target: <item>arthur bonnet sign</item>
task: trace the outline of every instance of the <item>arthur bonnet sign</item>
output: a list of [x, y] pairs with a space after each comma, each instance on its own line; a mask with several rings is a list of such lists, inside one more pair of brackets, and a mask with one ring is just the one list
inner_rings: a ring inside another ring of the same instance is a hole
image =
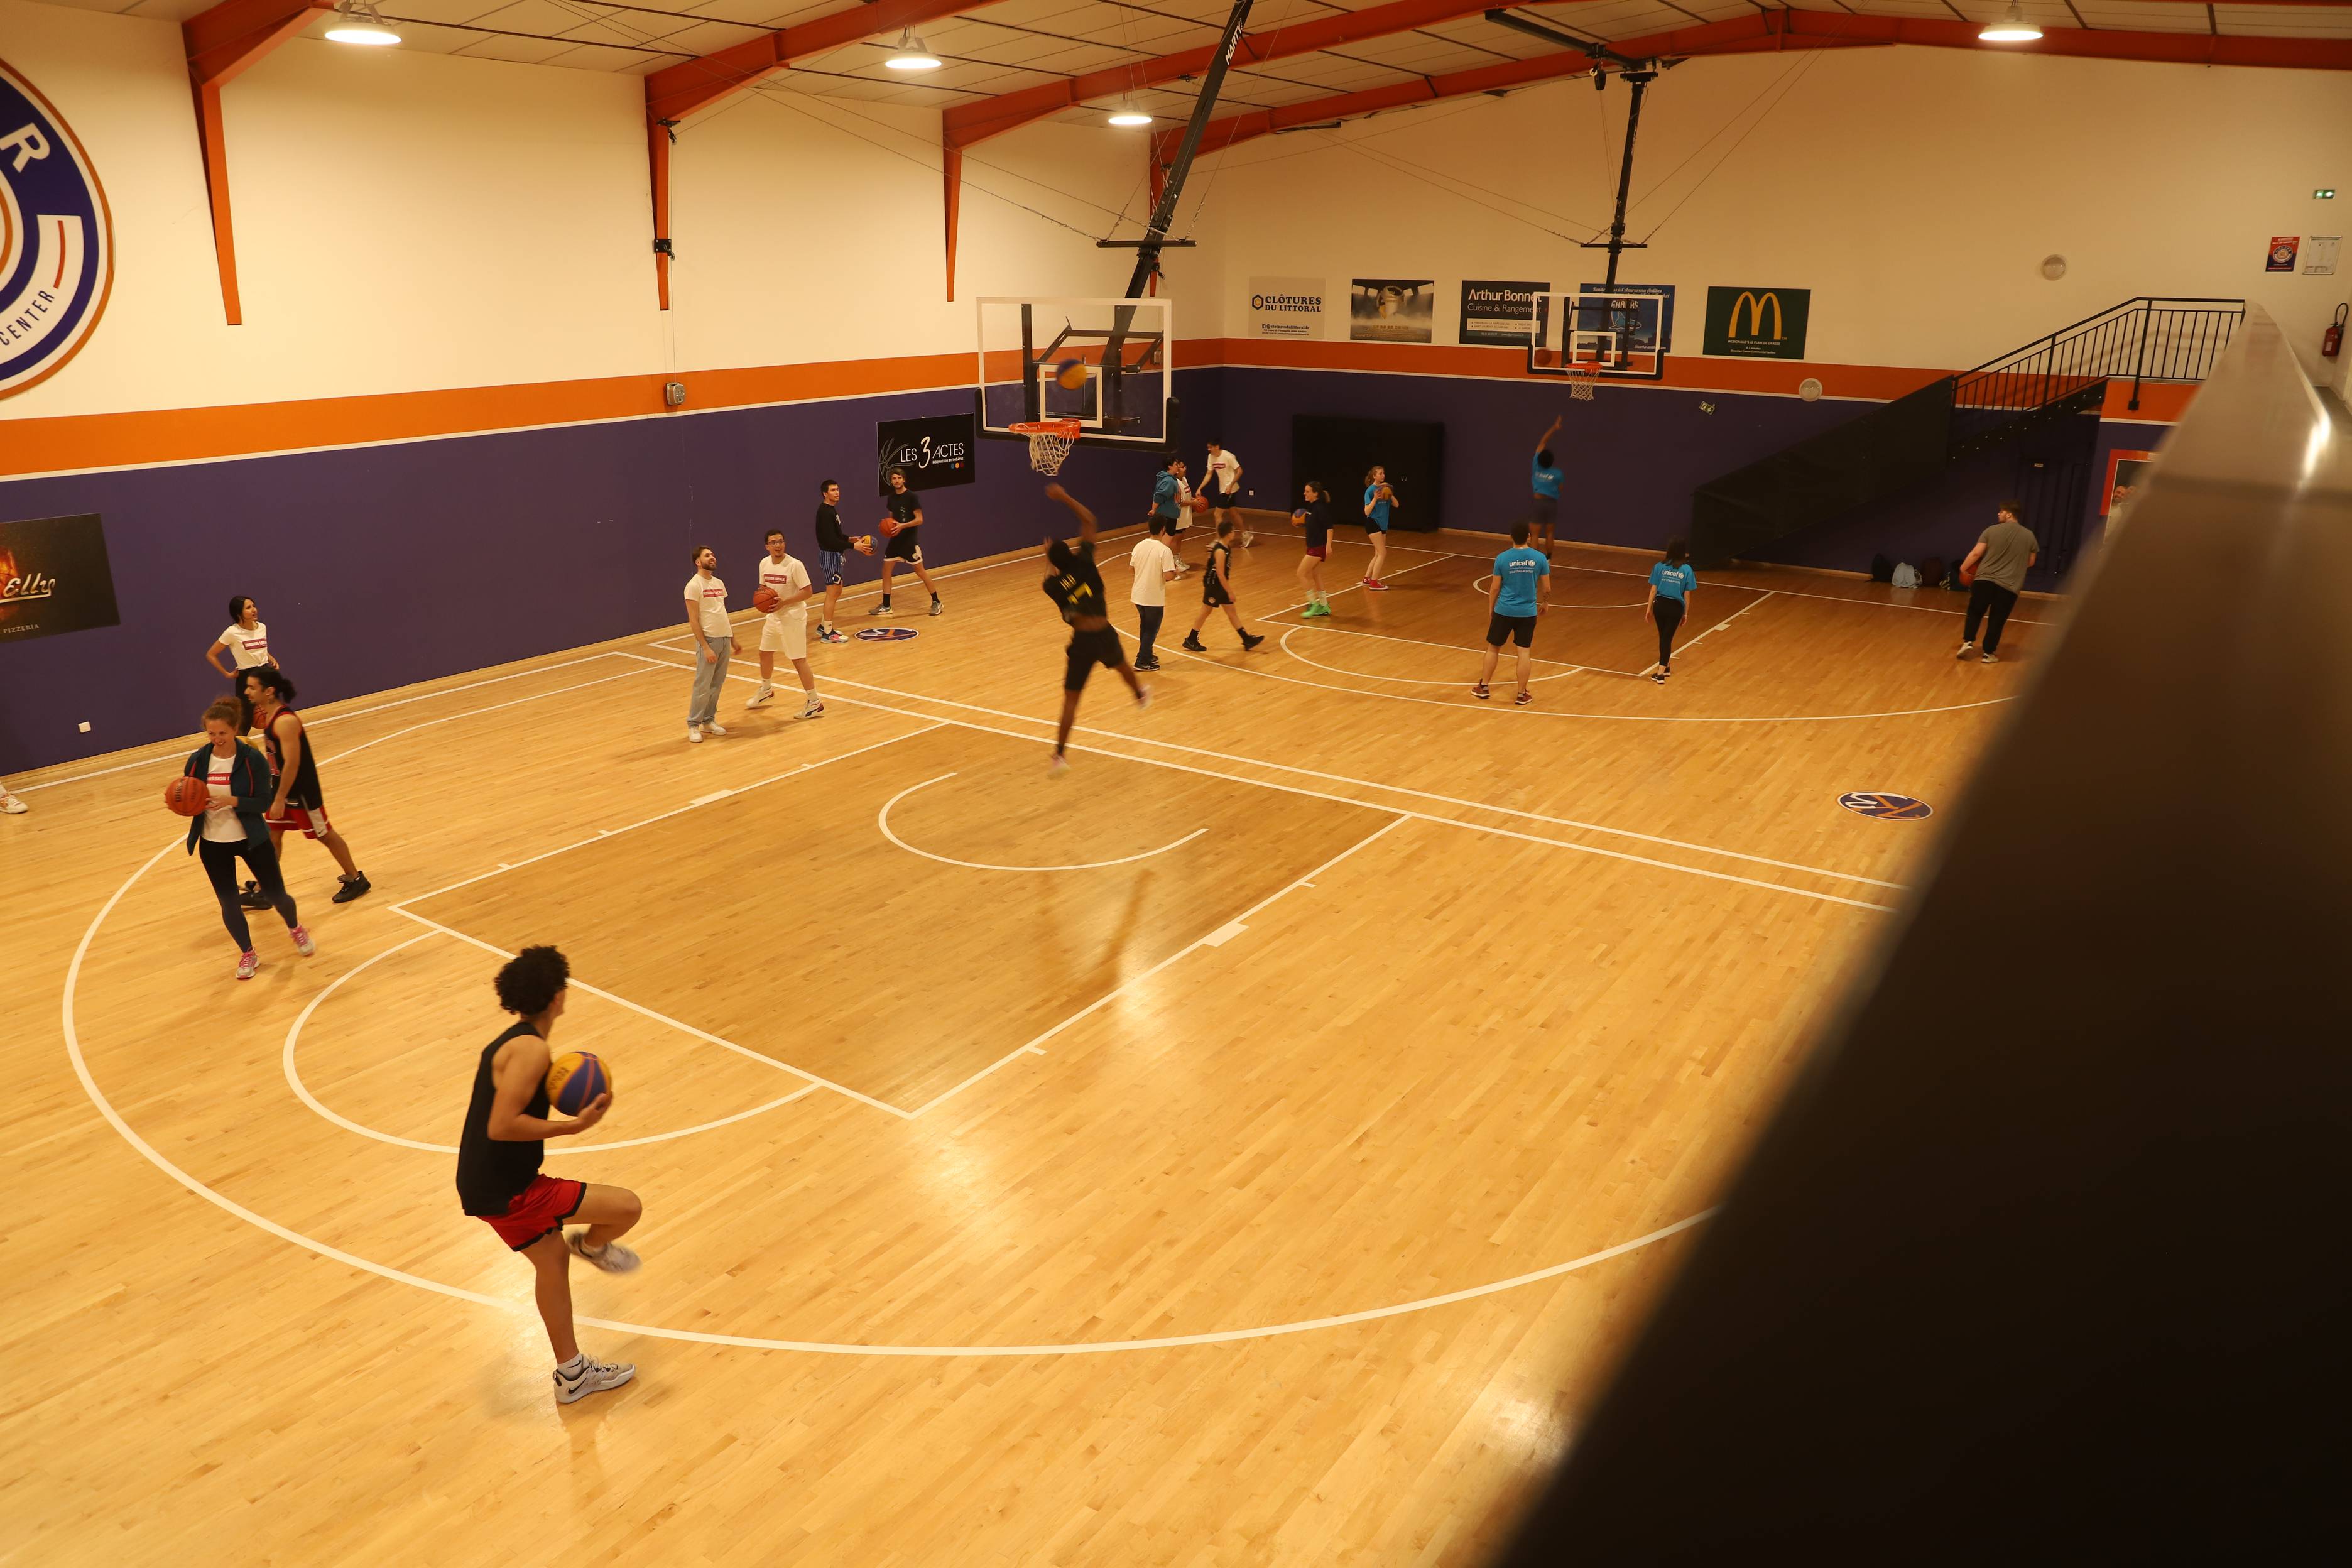
[[23, 390], [59, 369], [88, 338], [104, 309], [111, 279], [111, 235], [107, 205], [95, 172], [70, 130], [39, 92], [5, 63], [0, 61], [0, 398]]

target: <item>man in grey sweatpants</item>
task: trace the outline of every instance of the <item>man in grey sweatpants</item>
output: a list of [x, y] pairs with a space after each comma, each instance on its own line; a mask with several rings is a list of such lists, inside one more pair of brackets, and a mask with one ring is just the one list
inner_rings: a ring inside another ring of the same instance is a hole
[[695, 674], [688, 719], [688, 741], [700, 744], [706, 733], [721, 737], [727, 732], [715, 717], [719, 691], [729, 673], [729, 662], [735, 647], [726, 605], [727, 586], [715, 574], [715, 553], [706, 546], [695, 550], [695, 574], [685, 585], [686, 616], [697, 644]]

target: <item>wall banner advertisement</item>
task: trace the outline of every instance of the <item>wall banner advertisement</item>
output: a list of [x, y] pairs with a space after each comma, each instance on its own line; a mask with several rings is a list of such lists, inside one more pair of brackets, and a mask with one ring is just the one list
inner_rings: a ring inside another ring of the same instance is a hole
[[85, 342], [105, 309], [112, 275], [110, 218], [95, 171], [72, 132], [32, 84], [0, 62], [0, 398], [23, 390], [60, 369]]
[[1354, 341], [1428, 344], [1433, 341], [1434, 279], [1352, 279], [1349, 304], [1349, 338]]
[[1249, 279], [1251, 338], [1319, 339], [1323, 336], [1323, 318], [1326, 281], [1318, 278], [1261, 277]]
[[120, 625], [101, 519], [97, 513], [0, 522], [0, 644]]
[[1804, 359], [1810, 314], [1810, 289], [1711, 286], [1707, 291], [1703, 349], [1707, 355], [1794, 360]]
[[969, 414], [877, 423], [877, 484], [882, 494], [889, 494], [888, 475], [893, 466], [905, 468], [909, 489], [920, 490], [972, 483], [976, 479], [976, 442], [973, 415]]
[[1533, 333], [1538, 301], [1550, 293], [1549, 282], [1465, 279], [1462, 286], [1458, 342], [1467, 344], [1525, 347]]

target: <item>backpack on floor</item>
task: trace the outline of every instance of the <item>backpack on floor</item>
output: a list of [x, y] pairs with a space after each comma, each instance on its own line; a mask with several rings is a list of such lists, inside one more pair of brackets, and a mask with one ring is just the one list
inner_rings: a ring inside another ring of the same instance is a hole
[[1940, 587], [1945, 585], [1948, 574], [1948, 567], [1942, 559], [1931, 556], [1925, 559], [1919, 563], [1918, 569], [1923, 586]]
[[1880, 553], [1874, 555], [1870, 568], [1870, 577], [1873, 582], [1886, 583], [1892, 580], [1894, 564], [1886, 555]]
[[1899, 588], [1915, 588], [1920, 585], [1921, 578], [1918, 569], [1908, 563], [1897, 563], [1893, 569], [1890, 579], [1892, 584]]

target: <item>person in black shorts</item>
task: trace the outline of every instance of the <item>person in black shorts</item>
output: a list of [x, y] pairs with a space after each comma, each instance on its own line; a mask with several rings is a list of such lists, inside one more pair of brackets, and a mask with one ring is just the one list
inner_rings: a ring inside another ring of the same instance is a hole
[[[511, 1249], [530, 1259], [536, 1272], [535, 1300], [558, 1363], [553, 1373], [555, 1398], [562, 1404], [630, 1382], [636, 1369], [632, 1364], [602, 1363], [584, 1356], [576, 1342], [568, 1268], [574, 1255], [606, 1273], [632, 1273], [641, 1259], [616, 1240], [642, 1218], [642, 1201], [626, 1188], [550, 1177], [541, 1173], [546, 1139], [586, 1132], [612, 1109], [612, 1093], [600, 1094], [572, 1119], [553, 1120], [546, 1083], [551, 1059], [548, 1040], [568, 1001], [568, 963], [555, 948], [528, 947], [500, 969], [494, 983], [500, 1006], [520, 1018], [481, 1051], [458, 1145], [456, 1183], [464, 1213], [484, 1220]], [[563, 1222], [576, 1217], [585, 1227], [566, 1234]]]
[[1045, 541], [1045, 554], [1052, 568], [1043, 582], [1043, 590], [1055, 604], [1073, 634], [1067, 647], [1063, 700], [1049, 776], [1059, 777], [1068, 770], [1066, 750], [1084, 689], [1096, 665], [1116, 670], [1129, 687], [1139, 710], [1150, 705], [1150, 693], [1129, 663], [1122, 642], [1109, 621], [1104, 585], [1095, 561], [1097, 521], [1093, 513], [1056, 483], [1046, 485], [1045, 494], [1066, 507], [1079, 519], [1080, 533], [1076, 546], [1051, 536]]
[[905, 469], [894, 466], [888, 473], [889, 492], [886, 497], [887, 518], [881, 528], [888, 542], [883, 552], [881, 570], [881, 596], [875, 616], [891, 616], [891, 586], [896, 563], [904, 562], [912, 566], [924, 589], [929, 593], [929, 616], [943, 615], [943, 605], [929, 576], [919, 541], [920, 528], [925, 520], [918, 496], [908, 488]]
[[832, 644], [845, 643], [849, 639], [835, 626], [834, 620], [845, 581], [843, 574], [845, 553], [853, 549], [870, 556], [874, 551], [872, 535], [849, 537], [840, 521], [837, 510], [841, 492], [837, 480], [824, 479], [820, 486], [820, 503], [814, 518], [814, 531], [819, 555], [817, 576], [825, 587], [824, 599], [817, 641]]
[[289, 829], [297, 829], [327, 847], [341, 867], [340, 887], [331, 901], [339, 904], [351, 901], [372, 890], [368, 878], [358, 868], [344, 838], [330, 825], [313, 750], [308, 744], [306, 729], [293, 707], [295, 686], [279, 668], [270, 665], [254, 667], [245, 673], [245, 683], [277, 782], [275, 797], [264, 818], [282, 863], [282, 841]]
[[1247, 653], [1265, 640], [1264, 636], [1248, 633], [1242, 623], [1232, 584], [1234, 523], [1229, 514], [1220, 518], [1209, 553], [1208, 567], [1202, 581], [1202, 605], [1181, 646], [1189, 652], [1207, 652], [1198, 635], [1213, 609], [1222, 608]]

